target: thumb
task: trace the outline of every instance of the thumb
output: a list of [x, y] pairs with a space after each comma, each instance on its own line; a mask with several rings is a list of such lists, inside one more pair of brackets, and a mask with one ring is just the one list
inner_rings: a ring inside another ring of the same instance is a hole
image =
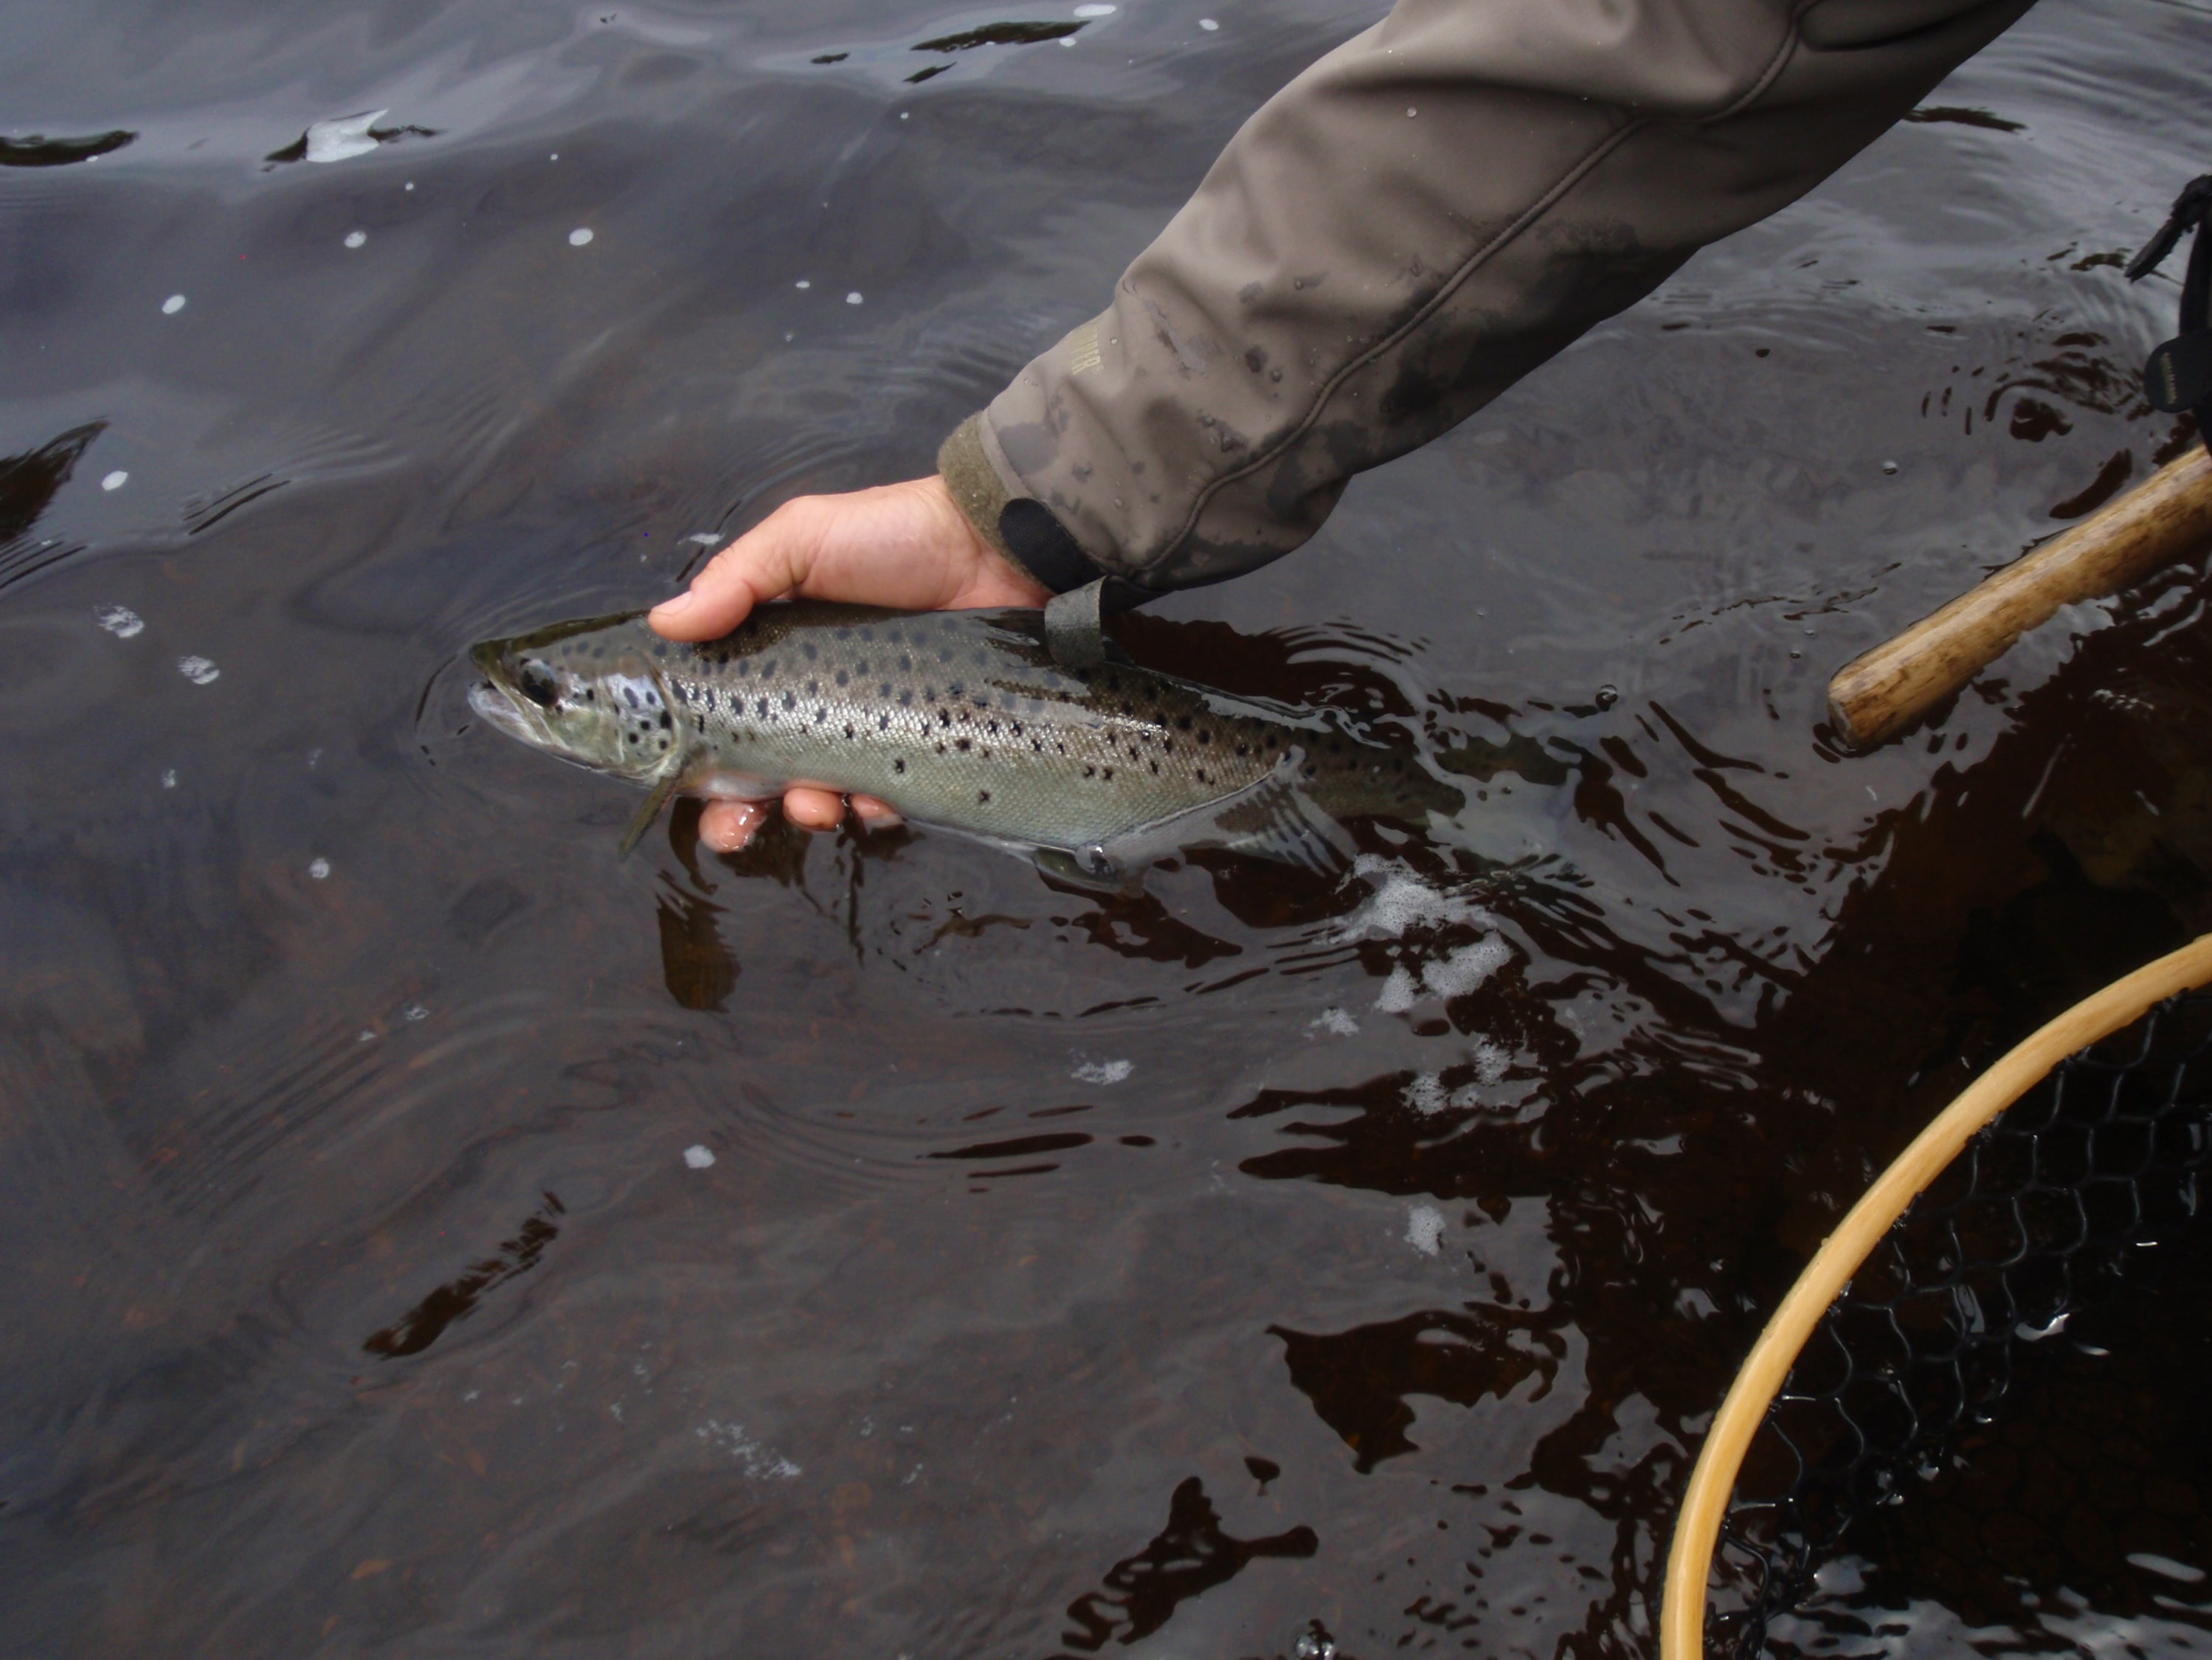
[[687, 592], [654, 607], [647, 617], [652, 627], [668, 639], [701, 641], [721, 637], [740, 624], [757, 605], [779, 598], [803, 584], [811, 566], [815, 538], [803, 532], [791, 503], [720, 551], [693, 579]]

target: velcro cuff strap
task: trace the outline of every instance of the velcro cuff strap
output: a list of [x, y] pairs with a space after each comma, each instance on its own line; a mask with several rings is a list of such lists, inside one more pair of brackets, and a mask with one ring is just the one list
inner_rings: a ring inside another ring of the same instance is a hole
[[2147, 396], [2154, 408], [2169, 414], [2179, 414], [2212, 400], [2212, 328], [2188, 333], [2163, 343], [2150, 354], [2143, 370]]

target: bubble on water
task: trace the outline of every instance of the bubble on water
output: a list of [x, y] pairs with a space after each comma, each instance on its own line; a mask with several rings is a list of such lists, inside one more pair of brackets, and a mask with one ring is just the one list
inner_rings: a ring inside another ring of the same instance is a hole
[[350, 232], [343, 239], [344, 246], [349, 249], [357, 249], [364, 246], [368, 239], [365, 230], [356, 229]]
[[180, 672], [195, 684], [204, 685], [210, 684], [220, 677], [220, 670], [211, 660], [203, 656], [187, 655], [179, 659], [177, 666]]
[[1620, 696], [1617, 687], [1608, 684], [1598, 687], [1595, 698], [1597, 708], [1601, 710], [1610, 709], [1618, 702]]
[[698, 532], [690, 534], [685, 538], [688, 542], [706, 546], [719, 546], [724, 538], [717, 532]]
[[1446, 1221], [1443, 1213], [1433, 1205], [1416, 1204], [1409, 1208], [1406, 1240], [1423, 1254], [1434, 1256], [1438, 1254]]
[[1456, 997], [1474, 990], [1511, 959], [1512, 951], [1500, 934], [1492, 932], [1474, 944], [1455, 950], [1442, 961], [1428, 964], [1422, 971], [1423, 982], [1433, 994], [1444, 998]]
[[859, 306], [863, 304], [863, 295], [859, 290], [848, 292], [845, 297], [845, 302], [850, 306]]
[[161, 779], [162, 788], [173, 789], [178, 786], [178, 774], [174, 769], [163, 770]]
[[357, 1035], [356, 1042], [365, 1043], [374, 1041], [377, 1033], [370, 1030], [363, 1029]]
[[1105, 1085], [1117, 1084], [1127, 1079], [1133, 1073], [1133, 1063], [1126, 1058], [1102, 1061], [1086, 1062], [1077, 1067], [1071, 1075], [1078, 1080], [1094, 1085]]
[[594, 233], [591, 228], [580, 227], [571, 230], [568, 236], [568, 243], [573, 246], [581, 247], [589, 244], [594, 240]]
[[1887, 476], [1894, 476], [1899, 471], [1899, 465], [1893, 460], [1885, 460], [1881, 465], [1881, 471]]
[[1407, 118], [1412, 119], [1417, 116], [1418, 111], [1416, 106], [1407, 106], [1406, 114]]
[[1310, 1024], [1310, 1028], [1319, 1029], [1337, 1036], [1346, 1037], [1355, 1035], [1359, 1030], [1357, 1019], [1343, 1008], [1333, 1006], [1323, 1010]]
[[94, 617], [100, 626], [120, 639], [129, 639], [142, 632], [145, 625], [142, 618], [129, 608], [117, 604], [95, 607]]
[[1221, 25], [1215, 20], [1211, 18], [1200, 18], [1198, 21], [1200, 29], [1208, 32], [1217, 32]]
[[686, 1148], [683, 1155], [685, 1164], [691, 1170], [704, 1170], [713, 1166], [716, 1161], [714, 1153], [705, 1146], [696, 1144]]
[[1401, 966], [1393, 969], [1376, 997], [1374, 1006], [1378, 1011], [1388, 1013], [1402, 1013], [1411, 1009], [1419, 998], [1419, 983], [1409, 970]]
[[409, 1005], [403, 1011], [403, 1016], [408, 1022], [419, 1022], [426, 1019], [429, 1012], [426, 1006], [418, 1002]]
[[100, 481], [102, 490], [111, 492], [118, 489], [128, 482], [129, 473], [123, 470], [115, 470], [105, 475]]
[[1079, 4], [1073, 9], [1072, 15], [1080, 19], [1097, 19], [1114, 15], [1117, 9], [1116, 4], [1104, 3], [1103, 0], [1093, 0], [1091, 3]]
[[331, 873], [330, 861], [325, 858], [318, 856], [312, 860], [307, 869], [311, 879], [319, 881], [326, 879]]
[[1298, 1636], [1291, 1650], [1292, 1660], [1337, 1660], [1338, 1648], [1332, 1636], [1318, 1620], [1310, 1621]]
[[798, 290], [809, 290], [811, 285], [810, 279], [801, 278], [795, 282], [794, 286]]
[[186, 296], [180, 293], [170, 295], [163, 302], [161, 308], [164, 315], [173, 315], [185, 308], [187, 302]]
[[1411, 1079], [1403, 1092], [1407, 1105], [1423, 1116], [1433, 1116], [1446, 1110], [1449, 1102], [1439, 1073], [1422, 1073]]

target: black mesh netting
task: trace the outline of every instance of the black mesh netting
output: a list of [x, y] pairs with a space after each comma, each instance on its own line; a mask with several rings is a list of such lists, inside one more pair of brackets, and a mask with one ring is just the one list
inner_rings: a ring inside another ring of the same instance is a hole
[[2198, 1213], [2201, 1176], [2212, 1153], [2212, 995], [2197, 992], [2166, 1002], [2111, 1039], [2069, 1058], [1972, 1140], [1907, 1210], [1816, 1327], [1753, 1440], [1731, 1500], [1715, 1558], [1706, 1640], [1709, 1656], [1752, 1660], [1764, 1645], [1770, 1620], [1799, 1603], [1855, 1520], [1942, 1467], [1965, 1430], [1996, 1420], [2035, 1347], [2120, 1285], [2143, 1250], [2172, 1238]]

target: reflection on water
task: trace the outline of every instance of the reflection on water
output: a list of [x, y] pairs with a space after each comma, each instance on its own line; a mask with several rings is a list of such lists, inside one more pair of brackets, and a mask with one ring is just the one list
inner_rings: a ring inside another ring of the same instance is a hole
[[[2187, 176], [2205, 52], [2201, 8], [2051, 3], [1813, 199], [1707, 255], [1452, 438], [1358, 484], [1315, 545], [1260, 576], [1122, 620], [1141, 661], [1234, 691], [1326, 707], [1459, 775], [1471, 803], [1449, 835], [1364, 824], [1340, 877], [1198, 853], [1123, 895], [1072, 890], [947, 836], [770, 832], [734, 859], [702, 849], [695, 807], [618, 861], [631, 797], [469, 726], [458, 653], [524, 621], [638, 603], [787, 496], [908, 474], [1039, 345], [1083, 317], [1257, 100], [1364, 18], [1310, 4], [935, 10], [360, 4], [279, 25], [260, 8], [100, 3], [12, 16], [0, 163], [0, 720], [10, 787], [0, 794], [0, 1227], [11, 1356], [0, 1388], [0, 1595], [23, 1653], [426, 1650], [690, 1655], [729, 1644], [830, 1654], [1645, 1654], [1673, 1504], [1735, 1356], [1869, 1172], [1994, 1053], [2080, 992], [2212, 923], [2212, 789], [2198, 745], [2212, 645], [2194, 568], [2027, 641], [1924, 729], [1869, 757], [1845, 757], [1820, 728], [1826, 673], [2187, 441], [2134, 395], [2133, 363], [2171, 327], [2172, 289], [2130, 290], [2116, 268]], [[2148, 1296], [2107, 1310], [1993, 1446], [1888, 1516], [1788, 1640], [1809, 1647], [1879, 1625], [1892, 1653], [2198, 1641], [2211, 1559], [2193, 1302]]]

